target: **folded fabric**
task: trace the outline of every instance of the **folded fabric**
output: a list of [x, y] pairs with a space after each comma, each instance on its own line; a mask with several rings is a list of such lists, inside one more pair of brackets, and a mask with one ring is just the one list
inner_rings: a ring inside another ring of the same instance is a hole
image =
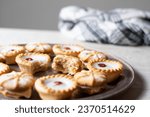
[[59, 18], [59, 23], [58, 27], [61, 32], [71, 36], [72, 38], [84, 41], [93, 42], [99, 43], [99, 42], [111, 44], [124, 45], [150, 45], [150, 13], [149, 11], [145, 11], [134, 9], [115, 9], [111, 11], [107, 12], [102, 11], [90, 8], [85, 8], [74, 6], [69, 6], [64, 8], [60, 11]]

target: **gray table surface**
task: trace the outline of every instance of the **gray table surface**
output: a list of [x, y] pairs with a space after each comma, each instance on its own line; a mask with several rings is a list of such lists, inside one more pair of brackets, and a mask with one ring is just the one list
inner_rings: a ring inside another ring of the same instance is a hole
[[56, 31], [42, 31], [34, 30], [14, 29], [10, 29], [0, 28], [0, 45], [15, 44], [19, 44], [33, 42], [39, 42], [58, 43], [69, 43], [80, 44], [87, 48], [93, 49], [108, 53], [109, 54], [117, 56], [121, 58], [130, 64], [133, 68], [135, 72], [135, 80], [130, 88], [123, 93], [123, 94], [112, 97], [109, 99], [118, 99], [118, 100], [122, 99], [126, 100], [130, 99], [137, 100], [149, 100], [150, 98], [150, 47], [146, 46], [128, 47], [130, 46], [120, 46], [101, 44], [85, 43], [83, 42], [75, 41], [63, 35]]

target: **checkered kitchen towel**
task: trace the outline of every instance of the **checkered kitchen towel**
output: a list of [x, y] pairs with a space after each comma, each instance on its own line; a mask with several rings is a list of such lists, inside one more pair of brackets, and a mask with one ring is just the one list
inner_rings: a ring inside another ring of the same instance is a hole
[[83, 41], [94, 42], [99, 43], [99, 42], [112, 44], [123, 45], [150, 45], [150, 12], [148, 11], [143, 11], [135, 9], [115, 9], [111, 11], [107, 12], [102, 12], [104, 11], [97, 10], [90, 8], [85, 8], [74, 6], [69, 6], [62, 9], [59, 16], [60, 19], [59, 24], [59, 30], [64, 33], [70, 34], [74, 39], [78, 39]]

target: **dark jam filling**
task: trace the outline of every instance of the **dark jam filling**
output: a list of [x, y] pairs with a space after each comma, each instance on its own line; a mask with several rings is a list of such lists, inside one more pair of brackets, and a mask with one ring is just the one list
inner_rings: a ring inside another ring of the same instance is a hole
[[65, 47], [66, 50], [72, 50], [68, 47]]
[[11, 49], [11, 51], [14, 51], [14, 49]]
[[59, 81], [55, 81], [55, 83], [54, 81], [55, 85], [59, 85], [63, 84], [63, 83]]
[[106, 67], [106, 64], [102, 63], [99, 63], [98, 66], [101, 67]]
[[26, 58], [27, 61], [32, 61], [34, 59], [30, 58]]

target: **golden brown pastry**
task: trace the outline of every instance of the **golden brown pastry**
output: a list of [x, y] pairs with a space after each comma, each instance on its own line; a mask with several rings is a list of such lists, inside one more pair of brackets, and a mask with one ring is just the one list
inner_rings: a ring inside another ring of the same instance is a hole
[[22, 53], [26, 52], [25, 51], [24, 47], [20, 46], [11, 45], [9, 46], [4, 46], [0, 47], [0, 51], [3, 56], [4, 56], [6, 64], [15, 64], [16, 63], [15, 59], [18, 54]]
[[121, 74], [123, 70], [123, 66], [119, 61], [111, 60], [106, 60], [96, 59], [98, 60], [93, 60], [89, 62], [87, 67], [88, 67], [89, 70], [96, 72], [98, 72], [106, 76], [107, 80], [107, 82], [110, 82], [118, 78]]
[[38, 42], [40, 43], [29, 43], [24, 47], [26, 48], [28, 52], [41, 53], [43, 53], [48, 54], [52, 52], [52, 49], [50, 45], [46, 43], [42, 43]]
[[40, 71], [44, 71], [48, 69], [49, 65], [51, 60], [49, 55], [45, 54], [35, 53], [24, 53], [26, 54], [21, 54], [16, 57], [16, 61], [19, 66], [19, 68], [20, 68], [22, 72], [24, 72], [28, 73], [33, 74]]
[[70, 99], [74, 90], [76, 89], [76, 83], [73, 79], [72, 76], [61, 74], [56, 74], [58, 75], [53, 75], [42, 77], [36, 80], [35, 84], [35, 88], [39, 94], [41, 98], [41, 99], [48, 100], [55, 100]]
[[107, 81], [106, 77], [100, 73], [98, 72], [88, 71], [82, 70], [82, 71], [75, 74], [74, 77], [75, 80], [80, 88], [81, 92], [83, 92], [91, 95], [92, 94], [98, 93], [103, 90]]
[[85, 50], [81, 52], [78, 57], [81, 59], [79, 60], [82, 60], [84, 62], [88, 62], [89, 60], [100, 59], [107, 59], [107, 57], [104, 53], [95, 51], [87, 50]]
[[81, 71], [82, 67], [82, 62], [76, 57], [64, 55], [57, 55], [53, 60], [52, 66], [53, 70], [64, 73], [68, 73], [72, 75], [80, 71]]
[[5, 62], [5, 59], [4, 54], [3, 56], [0, 52], [0, 62]]
[[92, 60], [97, 59], [107, 59], [107, 57], [104, 53], [95, 51], [87, 50], [83, 50], [78, 56], [83, 63], [85, 69], [86, 68], [87, 70], [87, 63]]
[[34, 81], [35, 81], [32, 75], [30, 74], [25, 73], [21, 72], [13, 72], [5, 74], [4, 74], [0, 76], [0, 93], [4, 95], [5, 96], [9, 97], [16, 98], [24, 97], [29, 98], [31, 97], [32, 90], [33, 84], [34, 86]]
[[3, 63], [0, 63], [0, 75], [7, 73], [11, 70], [10, 69], [8, 65]]
[[80, 52], [84, 50], [84, 48], [80, 46], [74, 45], [54, 45], [53, 48], [53, 52], [57, 55], [65, 55], [76, 56], [77, 57]]

